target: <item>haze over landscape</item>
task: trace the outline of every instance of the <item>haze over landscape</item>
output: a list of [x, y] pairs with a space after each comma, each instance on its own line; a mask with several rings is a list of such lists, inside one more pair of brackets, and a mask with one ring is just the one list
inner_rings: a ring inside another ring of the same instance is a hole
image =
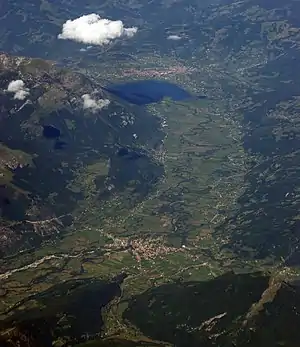
[[0, 6], [0, 312], [0, 347], [96, 347], [100, 346], [253, 347], [299, 346], [300, 300], [299, 278], [300, 268], [300, 125], [299, 118], [300, 0], [170, 0], [138, 1], [6, 0]]

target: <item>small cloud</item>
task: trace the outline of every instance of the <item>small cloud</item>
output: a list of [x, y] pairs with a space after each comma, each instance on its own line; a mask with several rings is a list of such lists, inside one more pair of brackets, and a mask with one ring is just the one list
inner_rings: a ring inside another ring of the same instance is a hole
[[16, 92], [24, 88], [24, 86], [25, 86], [23, 81], [21, 80], [14, 80], [10, 82], [8, 86], [7, 91], [12, 92]]
[[91, 97], [89, 94], [84, 94], [83, 96], [82, 94], [83, 104], [83, 108], [85, 109], [89, 109], [93, 112], [95, 112], [102, 109], [102, 108], [106, 107], [110, 104], [110, 100], [106, 99], [102, 99], [96, 100], [92, 98]]
[[20, 90], [16, 92], [14, 96], [14, 99], [24, 100], [29, 94], [28, 90]]
[[87, 46], [86, 48], [82, 48], [81, 47], [80, 52], [84, 52], [93, 48], [93, 46]]
[[25, 87], [25, 85], [23, 81], [21, 80], [14, 80], [10, 82], [7, 88], [7, 91], [10, 92], [15, 93], [14, 98], [15, 99], [24, 100], [29, 94], [29, 89]]
[[169, 40], [174, 40], [175, 41], [180, 40], [183, 38], [177, 35], [170, 35], [166, 38]]
[[137, 31], [137, 27], [125, 28], [121, 20], [114, 21], [107, 19], [102, 18], [98, 15], [94, 13], [82, 16], [73, 20], [68, 20], [63, 24], [62, 33], [58, 35], [58, 39], [71, 40], [87, 44], [97, 45], [101, 45], [108, 44], [115, 39], [123, 37], [127, 37], [131, 38], [135, 35]]

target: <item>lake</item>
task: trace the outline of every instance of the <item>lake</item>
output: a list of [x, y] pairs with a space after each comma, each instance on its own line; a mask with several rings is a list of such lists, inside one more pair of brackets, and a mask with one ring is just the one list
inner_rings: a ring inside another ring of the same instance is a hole
[[154, 80], [140, 80], [131, 82], [116, 84], [112, 84], [102, 88], [115, 96], [116, 96], [130, 103], [138, 105], [143, 105], [160, 102], [166, 97], [170, 98], [175, 101], [179, 101], [191, 99], [196, 98], [207, 98], [204, 96], [194, 96], [190, 93], [177, 85], [166, 81], [158, 80]]

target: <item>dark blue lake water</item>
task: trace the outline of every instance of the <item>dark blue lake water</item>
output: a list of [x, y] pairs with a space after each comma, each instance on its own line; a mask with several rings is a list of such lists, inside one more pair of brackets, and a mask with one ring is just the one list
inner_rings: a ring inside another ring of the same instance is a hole
[[112, 84], [105, 87], [103, 89], [124, 100], [130, 103], [138, 105], [143, 105], [160, 102], [166, 97], [170, 98], [175, 101], [186, 100], [196, 98], [207, 98], [204, 96], [194, 96], [187, 91], [180, 87], [175, 84], [166, 81], [158, 80], [138, 80], [138, 81], [116, 84]]
[[44, 125], [43, 128], [43, 136], [46, 138], [52, 139], [53, 138], [57, 138], [59, 137], [61, 133], [60, 130], [51, 125]]

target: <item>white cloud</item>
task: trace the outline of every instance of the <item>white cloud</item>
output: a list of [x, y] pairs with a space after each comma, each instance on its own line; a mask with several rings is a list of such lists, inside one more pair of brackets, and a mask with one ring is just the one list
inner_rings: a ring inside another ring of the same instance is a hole
[[173, 40], [176, 41], [177, 40], [181, 40], [181, 37], [177, 35], [170, 35], [166, 38], [169, 40]]
[[113, 40], [117, 38], [126, 37], [133, 37], [137, 31], [137, 27], [125, 28], [122, 21], [118, 20], [114, 21], [107, 19], [102, 18], [98, 15], [94, 13], [82, 16], [73, 20], [68, 20], [63, 24], [62, 33], [58, 35], [58, 39], [71, 40], [87, 44], [97, 45], [101, 45], [108, 44]]
[[14, 99], [24, 100], [29, 94], [30, 93], [26, 90], [20, 90], [16, 92], [14, 96]]
[[81, 47], [80, 52], [86, 52], [86, 51], [91, 49], [93, 46], [87, 46], [86, 48], [82, 48]]
[[10, 82], [7, 88], [7, 91], [10, 92], [15, 93], [14, 98], [15, 99], [24, 100], [29, 94], [29, 89], [25, 87], [25, 85], [23, 81], [21, 80], [14, 80]]
[[25, 86], [23, 81], [21, 80], [14, 80], [10, 82], [7, 89], [10, 92], [16, 92], [24, 88], [24, 86]]
[[96, 100], [92, 98], [91, 97], [89, 94], [84, 94], [83, 96], [82, 94], [83, 104], [83, 108], [85, 109], [89, 109], [93, 112], [95, 112], [102, 109], [102, 108], [106, 107], [110, 104], [110, 100], [106, 99], [102, 99]]

